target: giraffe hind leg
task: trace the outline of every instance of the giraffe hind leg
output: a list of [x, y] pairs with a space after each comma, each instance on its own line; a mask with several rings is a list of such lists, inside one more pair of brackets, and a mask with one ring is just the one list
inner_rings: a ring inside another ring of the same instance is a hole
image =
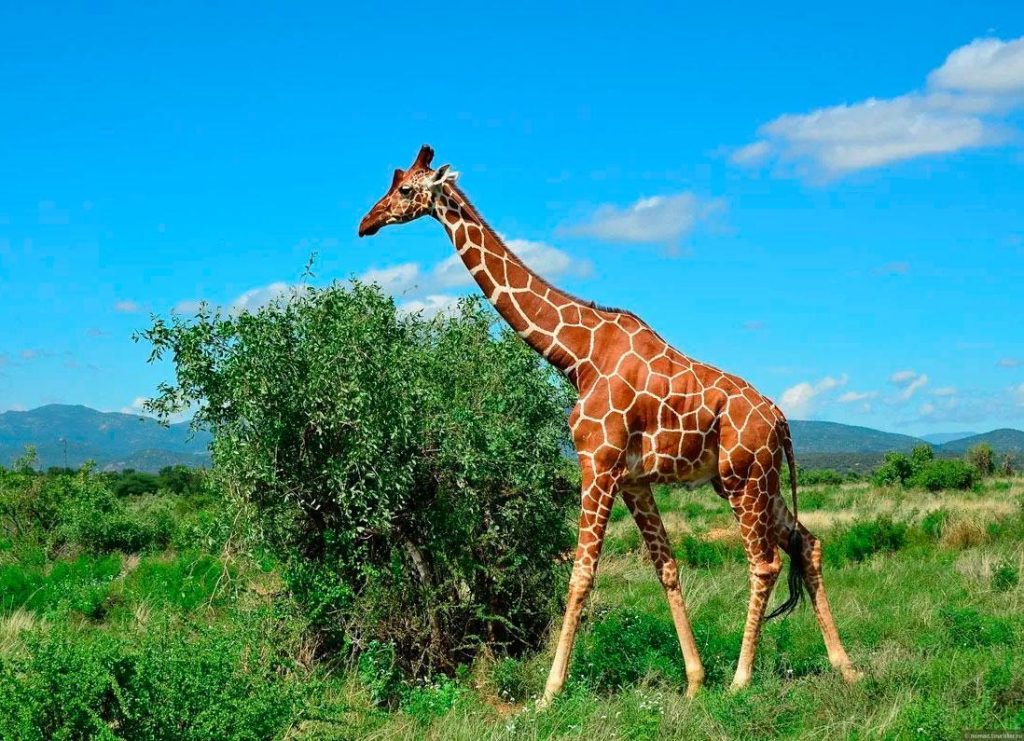
[[665, 528], [649, 485], [624, 487], [622, 496], [643, 537], [659, 580], [663, 587], [669, 604], [682, 653], [687, 677], [687, 697], [694, 697], [703, 683], [705, 674], [687, 612], [678, 576], [678, 566], [670, 546]]
[[749, 684], [766, 608], [772, 591], [782, 567], [781, 558], [775, 543], [775, 533], [769, 523], [769, 499], [765, 477], [746, 481], [739, 490], [729, 496], [729, 500], [739, 524], [749, 566], [750, 580], [750, 597], [739, 658], [731, 689], [741, 689]]
[[[777, 526], [777, 533], [780, 542], [789, 555], [793, 564], [801, 563], [803, 567], [802, 577], [811, 601], [824, 641], [830, 662], [834, 668], [840, 672], [846, 681], [851, 682], [857, 681], [862, 676], [853, 666], [841, 642], [825, 591], [822, 573], [822, 545], [820, 540], [815, 537], [801, 524], [796, 521], [790, 512], [783, 507], [783, 514]], [[790, 538], [789, 533], [799, 533], [799, 538]]]

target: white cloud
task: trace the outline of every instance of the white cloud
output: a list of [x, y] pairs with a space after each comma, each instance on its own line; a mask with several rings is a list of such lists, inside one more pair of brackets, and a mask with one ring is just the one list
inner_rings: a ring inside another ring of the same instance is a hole
[[459, 297], [445, 294], [435, 294], [401, 303], [398, 307], [399, 311], [406, 314], [419, 313], [428, 318], [441, 313], [448, 313], [454, 311], [458, 303]]
[[286, 296], [291, 297], [301, 296], [306, 290], [306, 286], [299, 284], [294, 285], [279, 281], [264, 286], [251, 289], [238, 296], [232, 303], [230, 307], [230, 312], [235, 315], [243, 313], [256, 311], [265, 306]]
[[935, 396], [940, 397], [946, 397], [946, 398], [955, 396], [957, 393], [957, 389], [951, 386], [935, 388], [931, 393]]
[[193, 315], [199, 312], [204, 302], [202, 300], [194, 299], [186, 299], [176, 303], [172, 310], [176, 313], [181, 314], [189, 314]]
[[1024, 37], [1009, 42], [993, 38], [976, 39], [969, 44], [951, 52], [942, 66], [931, 73], [928, 79], [929, 85], [937, 88], [969, 92], [1005, 94], [1024, 91]]
[[902, 385], [909, 382], [919, 375], [913, 370], [902, 370], [894, 372], [888, 380], [895, 385]]
[[1024, 363], [1021, 359], [1015, 358], [1005, 357], [1007, 358], [1001, 358], [997, 363], [998, 366], [1004, 368], [1016, 368]]
[[138, 313], [143, 311], [143, 306], [132, 300], [125, 299], [116, 301], [114, 305], [114, 311], [121, 313]]
[[806, 113], [784, 114], [760, 127], [758, 140], [734, 151], [732, 161], [738, 165], [755, 166], [771, 160], [795, 163], [800, 171], [817, 171], [827, 176], [836, 176], [903, 160], [998, 144], [1008, 139], [1008, 131], [1001, 118], [1024, 103], [1024, 38], [1014, 40], [980, 39], [953, 51], [942, 66], [928, 76], [928, 88], [885, 99], [871, 98], [860, 102], [823, 107]]
[[415, 288], [417, 283], [421, 278], [420, 266], [415, 263], [404, 263], [384, 268], [371, 268], [359, 277], [363, 283], [376, 283], [387, 293], [394, 296], [399, 296]]
[[927, 374], [919, 374], [915, 371], [911, 370], [902, 370], [893, 373], [890, 377], [890, 383], [900, 388], [898, 395], [899, 400], [906, 401], [913, 397], [915, 393], [926, 385], [929, 381]]
[[1010, 388], [1010, 396], [1018, 405], [1024, 407], [1024, 382], [1019, 385]]
[[702, 199], [690, 191], [675, 194], [642, 198], [625, 208], [607, 204], [599, 207], [589, 221], [567, 228], [568, 233], [581, 236], [590, 236], [601, 240], [615, 242], [672, 244], [692, 232], [696, 225], [724, 209], [725, 204], [723, 199]]
[[146, 397], [140, 396], [135, 398], [129, 406], [122, 407], [120, 410], [121, 413], [130, 414], [148, 414], [144, 406], [148, 400]]
[[[427, 297], [439, 297], [454, 289], [461, 289], [474, 285], [474, 280], [458, 254], [452, 254], [428, 270], [423, 270], [418, 263], [403, 263], [382, 268], [372, 268], [358, 277], [363, 283], [377, 283], [384, 291], [397, 298], [408, 297], [410, 302]], [[544, 278], [552, 280], [563, 276], [588, 277], [593, 271], [591, 261], [578, 259], [561, 250], [542, 242], [519, 239], [506, 239], [505, 244], [529, 267]]]
[[772, 145], [767, 141], [763, 140], [759, 140], [742, 147], [734, 151], [730, 158], [732, 162], [739, 165], [750, 166], [760, 165], [768, 159], [772, 152]]
[[822, 394], [832, 390], [846, 385], [848, 378], [844, 373], [839, 379], [828, 376], [813, 384], [808, 381], [801, 382], [785, 390], [780, 399], [780, 405], [789, 416], [802, 417], [808, 414], [817, 403]]
[[851, 390], [840, 395], [837, 400], [840, 403], [847, 404], [866, 401], [876, 398], [878, 395], [878, 391], [870, 391], [860, 392]]

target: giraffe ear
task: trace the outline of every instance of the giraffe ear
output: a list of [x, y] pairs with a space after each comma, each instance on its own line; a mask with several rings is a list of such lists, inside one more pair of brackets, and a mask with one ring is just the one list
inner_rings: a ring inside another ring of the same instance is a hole
[[446, 164], [437, 169], [434, 174], [433, 183], [434, 186], [440, 186], [447, 182], [448, 183], [453, 183], [457, 180], [459, 173], [450, 169], [450, 165]]

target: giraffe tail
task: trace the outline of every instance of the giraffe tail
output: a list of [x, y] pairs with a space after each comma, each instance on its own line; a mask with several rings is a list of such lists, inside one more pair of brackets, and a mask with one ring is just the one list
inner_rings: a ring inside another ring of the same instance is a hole
[[797, 477], [794, 453], [788, 425], [786, 423], [784, 437], [782, 442], [789, 470], [793, 507], [793, 525], [790, 529], [788, 543], [786, 549], [790, 558], [790, 564], [787, 580], [789, 592], [788, 598], [764, 618], [768, 620], [791, 613], [803, 600], [805, 585], [804, 579], [805, 565], [803, 539], [798, 527]]

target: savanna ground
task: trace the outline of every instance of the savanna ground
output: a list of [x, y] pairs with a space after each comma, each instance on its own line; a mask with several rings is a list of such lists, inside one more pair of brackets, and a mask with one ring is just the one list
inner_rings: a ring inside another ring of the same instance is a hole
[[239, 518], [204, 480], [193, 481], [184, 493], [165, 490], [112, 498], [110, 483], [83, 472], [64, 477], [70, 503], [50, 526], [61, 535], [44, 543], [14, 523], [0, 537], [0, 738], [595, 738], [959, 738], [966, 729], [1024, 729], [1024, 512], [1024, 478], [990, 478], [967, 492], [936, 492], [852, 483], [801, 487], [801, 520], [825, 542], [828, 593], [848, 653], [866, 678], [848, 687], [830, 669], [810, 605], [765, 627], [751, 688], [733, 694], [728, 688], [738, 653], [747, 597], [747, 573], [734, 521], [727, 505], [709, 490], [662, 489], [657, 498], [679, 557], [685, 594], [708, 676], [706, 687], [693, 702], [685, 699], [682, 661], [663, 594], [625, 508], [617, 506], [564, 694], [544, 713], [533, 709], [551, 660], [551, 647], [518, 659], [479, 659], [454, 674], [396, 690], [386, 660], [368, 651], [358, 663], [324, 660], [299, 611], [291, 609], [273, 556], [232, 540], [232, 520]]

